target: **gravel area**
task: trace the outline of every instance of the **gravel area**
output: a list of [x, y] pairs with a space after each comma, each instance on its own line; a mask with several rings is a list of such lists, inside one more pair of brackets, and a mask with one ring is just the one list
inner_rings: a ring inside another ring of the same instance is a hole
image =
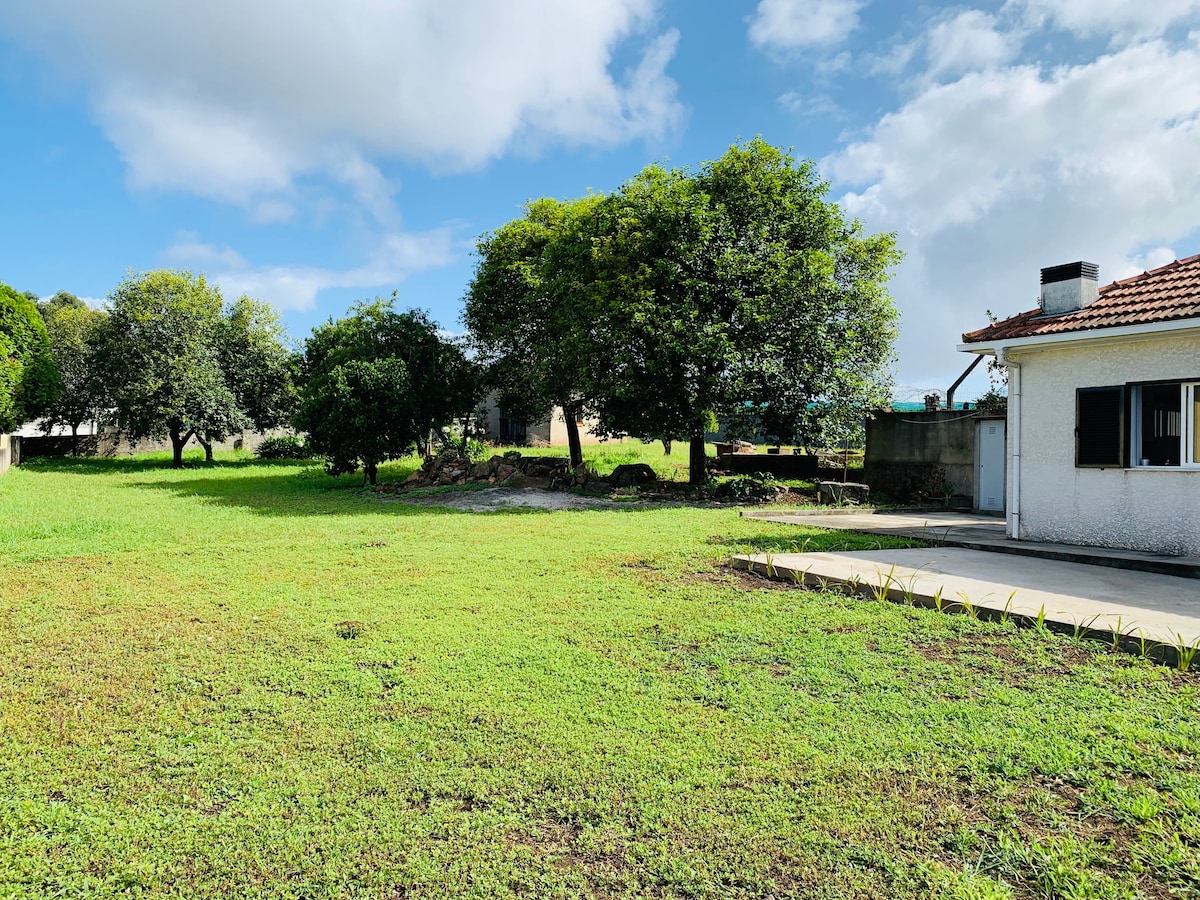
[[528, 508], [545, 510], [584, 509], [611, 507], [617, 505], [628, 508], [631, 504], [627, 502], [618, 504], [606, 498], [586, 497], [564, 491], [553, 491], [531, 488], [494, 487], [480, 490], [445, 492], [414, 497], [393, 496], [386, 499], [403, 502], [442, 506], [464, 511], [481, 512], [517, 508]]

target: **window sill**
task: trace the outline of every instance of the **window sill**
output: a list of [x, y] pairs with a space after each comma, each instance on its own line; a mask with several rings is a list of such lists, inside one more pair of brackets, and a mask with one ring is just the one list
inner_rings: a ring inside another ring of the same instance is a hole
[[1200, 471], [1200, 466], [1189, 464], [1190, 465], [1170, 466], [1136, 466], [1126, 467], [1124, 471], [1131, 471], [1136, 472], [1140, 471], [1153, 472], [1196, 472]]

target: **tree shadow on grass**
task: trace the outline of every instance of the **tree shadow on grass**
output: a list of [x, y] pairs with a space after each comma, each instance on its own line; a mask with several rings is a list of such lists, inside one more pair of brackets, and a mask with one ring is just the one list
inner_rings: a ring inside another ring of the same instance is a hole
[[158, 471], [170, 472], [207, 471], [224, 469], [235, 470], [284, 466], [299, 469], [314, 466], [313, 460], [263, 460], [253, 457], [216, 459], [211, 463], [205, 462], [202, 455], [185, 456], [183, 469], [173, 469], [171, 455], [167, 453], [160, 455], [148, 455], [113, 457], [34, 457], [22, 461], [21, 468], [36, 472], [102, 475]]
[[[512, 505], [487, 510], [465, 509], [429, 500], [428, 495], [412, 501], [399, 500], [395, 493], [375, 493], [356, 476], [333, 478], [317, 467], [310, 464], [295, 471], [255, 474], [233, 471], [247, 466], [227, 465], [230, 475], [226, 478], [215, 472], [199, 478], [176, 477], [178, 470], [165, 469], [163, 478], [134, 481], [131, 485], [141, 489], [165, 491], [189, 499], [252, 510], [255, 514], [297, 517], [307, 516], [386, 515], [406, 516], [425, 515], [543, 515], [551, 513], [608, 512], [630, 513], [655, 509], [658, 505], [613, 502], [568, 509], [551, 509]], [[468, 490], [460, 494], [474, 494], [479, 492]]]

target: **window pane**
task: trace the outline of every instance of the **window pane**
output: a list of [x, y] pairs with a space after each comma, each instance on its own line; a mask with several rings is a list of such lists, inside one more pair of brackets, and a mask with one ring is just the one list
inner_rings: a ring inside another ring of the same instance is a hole
[[1200, 385], [1192, 387], [1193, 406], [1192, 411], [1193, 449], [1192, 454], [1192, 462], [1196, 463], [1200, 463]]
[[1181, 385], [1177, 383], [1141, 386], [1141, 456], [1152, 466], [1180, 466], [1182, 453], [1182, 418]]

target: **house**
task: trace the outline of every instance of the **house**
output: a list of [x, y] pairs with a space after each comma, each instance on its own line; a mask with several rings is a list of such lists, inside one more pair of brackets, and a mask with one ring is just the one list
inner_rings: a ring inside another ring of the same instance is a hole
[[962, 351], [994, 356], [1009, 372], [1007, 517], [1010, 537], [1200, 556], [1200, 254], [1106, 286], [1098, 286], [1098, 267], [1084, 261], [1042, 269], [1040, 307], [963, 335]]
[[[562, 408], [555, 405], [549, 418], [541, 422], [529, 423], [510, 417], [492, 393], [482, 403], [477, 416], [487, 438], [501, 445], [552, 447], [568, 445], [567, 427]], [[603, 440], [592, 431], [593, 420], [584, 419], [578, 421], [581, 445], [599, 444]]]

